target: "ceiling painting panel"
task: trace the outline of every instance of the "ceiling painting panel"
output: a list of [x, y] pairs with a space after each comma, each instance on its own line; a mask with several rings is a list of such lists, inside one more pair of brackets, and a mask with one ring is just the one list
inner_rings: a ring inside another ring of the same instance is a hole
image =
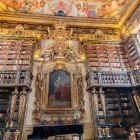
[[118, 20], [123, 13], [132, 1], [133, 0], [0, 0], [0, 12], [4, 12], [8, 11], [15, 12], [27, 13], [40, 14], [49, 15], [62, 16], [79, 17], [83, 17], [97, 19], [107, 19]]

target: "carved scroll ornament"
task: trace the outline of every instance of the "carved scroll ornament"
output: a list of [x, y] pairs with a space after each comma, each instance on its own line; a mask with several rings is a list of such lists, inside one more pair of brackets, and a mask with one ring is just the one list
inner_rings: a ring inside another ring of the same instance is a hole
[[79, 44], [78, 41], [73, 39], [73, 31], [68, 31], [66, 28], [66, 24], [61, 21], [55, 24], [54, 23], [55, 29], [53, 30], [48, 27], [48, 34], [46, 39], [42, 39], [41, 44], [41, 48], [40, 53], [41, 51], [40, 57], [44, 59], [46, 61], [51, 61], [55, 60], [59, 58], [67, 60], [69, 62], [76, 62], [78, 58], [79, 59], [80, 59], [80, 55], [78, 45]]

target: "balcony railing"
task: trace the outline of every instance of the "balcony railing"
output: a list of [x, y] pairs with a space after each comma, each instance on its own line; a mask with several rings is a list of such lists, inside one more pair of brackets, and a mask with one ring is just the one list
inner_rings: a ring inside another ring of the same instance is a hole
[[11, 86], [29, 86], [30, 88], [31, 80], [31, 73], [29, 71], [23, 70], [16, 71], [12, 70], [14, 71], [0, 71], [0, 87]]
[[99, 87], [97, 86], [107, 87], [105, 86], [110, 87], [126, 87], [135, 86], [139, 84], [140, 82], [140, 71], [136, 70], [138, 71], [121, 72], [117, 72], [101, 71], [91, 71], [87, 74], [86, 78], [87, 82], [87, 87], [89, 88], [93, 86], [95, 87], [95, 86]]

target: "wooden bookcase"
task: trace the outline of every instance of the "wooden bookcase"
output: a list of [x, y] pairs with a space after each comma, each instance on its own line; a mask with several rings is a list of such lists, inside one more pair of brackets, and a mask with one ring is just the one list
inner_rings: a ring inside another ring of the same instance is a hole
[[[10, 133], [10, 139], [14, 139], [14, 132], [15, 132], [23, 127], [19, 126], [22, 125], [23, 121], [21, 120], [19, 120], [19, 108], [20, 104], [19, 101], [21, 96], [20, 92], [26, 87], [27, 90], [28, 88], [29, 90], [27, 81], [25, 81], [26, 75], [26, 74], [31, 72], [32, 62], [33, 41], [17, 40], [2, 40], [4, 41], [0, 41], [0, 72], [1, 70], [0, 79], [1, 84], [0, 95], [0, 139], [4, 139], [6, 131], [9, 131]], [[13, 92], [15, 89], [16, 86], [18, 89], [17, 97], [16, 102], [14, 106], [14, 110], [11, 118], [9, 121], [10, 110], [11, 102], [13, 94]], [[31, 78], [29, 77], [28, 77], [29, 79]], [[18, 87], [19, 85], [20, 87], [20, 88]], [[11, 124], [8, 123], [11, 122]]]
[[[106, 89], [104, 94], [105, 96], [105, 104], [106, 114], [104, 114], [103, 107], [102, 108], [100, 93], [97, 92], [96, 94], [98, 101], [98, 114], [96, 120], [96, 122], [95, 119], [95, 109], [93, 108], [91, 108], [91, 114], [92, 120], [94, 120], [97, 128], [95, 129], [101, 128], [101, 131], [102, 137], [98, 137], [98, 131], [96, 139], [101, 139], [99, 140], [106, 139], [126, 139], [128, 134], [126, 134], [130, 126], [137, 124], [139, 121], [135, 107], [134, 103], [133, 102], [131, 90], [125, 89]], [[108, 127], [109, 129], [109, 133], [110, 137], [107, 137], [106, 133], [105, 135], [105, 128]], [[94, 101], [91, 100], [94, 105]], [[91, 98], [93, 98], [92, 96]]]

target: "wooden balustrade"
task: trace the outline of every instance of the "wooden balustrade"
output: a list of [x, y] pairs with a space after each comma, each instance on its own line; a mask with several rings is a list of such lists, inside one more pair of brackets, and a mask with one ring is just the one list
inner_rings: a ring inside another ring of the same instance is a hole
[[0, 71], [0, 87], [1, 87], [5, 86], [3, 87], [9, 86], [7, 87], [12, 86], [30, 86], [31, 82], [31, 72], [26, 70], [21, 70], [17, 71], [11, 70], [13, 71]]
[[136, 71], [122, 72], [118, 72], [102, 71], [91, 71], [87, 74], [86, 78], [87, 82], [87, 86], [88, 88], [93, 87], [97, 87], [99, 86], [104, 87], [108, 86], [106, 87], [128, 87], [135, 86], [140, 84], [140, 71], [138, 70]]

